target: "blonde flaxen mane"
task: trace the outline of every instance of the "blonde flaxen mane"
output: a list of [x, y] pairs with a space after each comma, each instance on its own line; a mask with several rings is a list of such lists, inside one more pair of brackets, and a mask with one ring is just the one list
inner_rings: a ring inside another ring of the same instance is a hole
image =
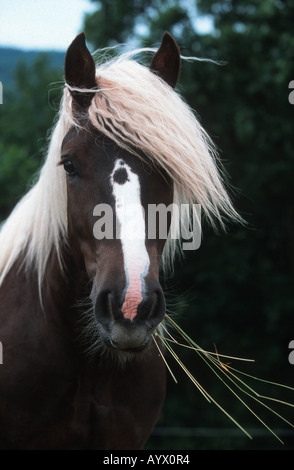
[[[142, 159], [142, 152], [150, 162], [154, 162], [168, 173], [174, 182], [174, 203], [179, 204], [200, 204], [203, 212], [213, 225], [216, 219], [222, 227], [225, 218], [241, 220], [232, 205], [223, 183], [221, 174], [216, 163], [217, 159], [213, 144], [193, 112], [180, 95], [149, 69], [134, 60], [129, 53], [98, 66], [96, 72], [97, 90], [78, 90], [81, 92], [94, 93], [88, 112], [91, 123], [120, 146], [133, 153], [138, 149]], [[43, 280], [49, 255], [55, 248], [62, 266], [61, 247], [67, 239], [67, 210], [66, 177], [65, 172], [58, 165], [62, 140], [72, 125], [78, 125], [72, 113], [70, 87], [66, 84], [57, 122], [52, 134], [46, 159], [37, 182], [18, 204], [2, 227], [0, 234], [0, 285], [16, 261], [23, 255], [27, 267], [36, 267], [40, 286]], [[176, 250], [175, 240], [170, 239], [166, 244], [164, 255], [164, 264], [171, 264]], [[180, 221], [174, 216], [172, 224], [179, 227]]]

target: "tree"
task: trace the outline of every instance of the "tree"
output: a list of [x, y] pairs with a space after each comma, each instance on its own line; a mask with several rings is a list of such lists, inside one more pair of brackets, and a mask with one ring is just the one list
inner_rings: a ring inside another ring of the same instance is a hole
[[5, 104], [1, 105], [0, 124], [1, 133], [0, 152], [0, 183], [2, 190], [0, 204], [0, 219], [4, 219], [12, 209], [20, 197], [26, 192], [28, 184], [32, 183], [35, 174], [42, 164], [47, 145], [47, 134], [53, 123], [53, 119], [59, 106], [62, 82], [56, 82], [62, 78], [60, 71], [52, 67], [47, 56], [41, 54], [31, 65], [21, 60], [15, 71], [15, 83], [12, 90], [5, 88]]
[[97, 6], [97, 11], [86, 15], [84, 26], [86, 34], [88, 40], [94, 48], [101, 48], [131, 41], [140, 41], [146, 43], [151, 43], [158, 42], [163, 33], [167, 30], [171, 32], [190, 19], [187, 10], [182, 5], [181, 0], [143, 0], [131, 0], [123, 1], [119, 0], [109, 1], [92, 0]]

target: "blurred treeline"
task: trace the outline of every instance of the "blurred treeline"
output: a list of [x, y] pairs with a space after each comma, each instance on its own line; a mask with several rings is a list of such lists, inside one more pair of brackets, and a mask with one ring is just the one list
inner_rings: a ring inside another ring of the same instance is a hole
[[[294, 210], [293, 189], [294, 167], [294, 106], [289, 103], [289, 82], [294, 79], [294, 0], [226, 0], [221, 2], [213, 0], [184, 1], [170, 0], [133, 0], [95, 1], [98, 11], [85, 17], [84, 29], [92, 50], [110, 45], [135, 41], [136, 45], [153, 46], [159, 44], [164, 31], [169, 30], [178, 41], [183, 55], [215, 59], [223, 65], [206, 62], [183, 62], [178, 90], [199, 116], [202, 123], [220, 150], [220, 155], [229, 177], [229, 188], [235, 205], [247, 222], [247, 226], [228, 226], [228, 232], [216, 234], [203, 222], [203, 240], [199, 251], [186, 253], [186, 260], [177, 263], [174, 275], [166, 283], [169, 310], [175, 313], [178, 322], [189, 335], [204, 348], [223, 354], [255, 359], [255, 363], [239, 363], [230, 359], [224, 360], [252, 375], [294, 386], [294, 366], [289, 363], [289, 342], [294, 339]], [[167, 398], [158, 430], [150, 440], [146, 447], [172, 449], [294, 449], [294, 439], [287, 424], [269, 416], [265, 408], [258, 408], [259, 413], [272, 428], [280, 431], [285, 443], [284, 448], [247, 409], [224, 388], [221, 382], [195, 354], [182, 348], [179, 353], [200, 383], [237, 419], [257, 435], [252, 441], [236, 430], [232, 422], [212, 404], [207, 402], [171, 359], [170, 364], [178, 379], [177, 385], [169, 378]], [[36, 63], [28, 67], [22, 64], [17, 68], [15, 90], [5, 97], [7, 104], [0, 106], [0, 188], [0, 216], [6, 216], [32, 179], [34, 173], [41, 164], [47, 130], [52, 124], [60, 95], [57, 82], [62, 79], [62, 70], [53, 70], [41, 56]], [[251, 380], [250, 384], [265, 394], [294, 402], [294, 393]], [[197, 22], [202, 16], [211, 21], [211, 30], [205, 34], [197, 32]], [[277, 405], [277, 410], [294, 422], [293, 409]], [[252, 404], [250, 397], [239, 391], [242, 398]], [[51, 92], [48, 99], [48, 84], [54, 82]], [[196, 436], [188, 435], [192, 427]]]

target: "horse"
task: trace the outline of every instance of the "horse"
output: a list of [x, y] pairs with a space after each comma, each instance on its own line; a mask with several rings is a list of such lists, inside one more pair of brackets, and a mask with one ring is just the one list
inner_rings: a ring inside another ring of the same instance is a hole
[[163, 346], [155, 335], [165, 321], [166, 303], [160, 276], [172, 267], [176, 255], [181, 251], [180, 232], [183, 214], [174, 210], [166, 217], [167, 233], [162, 236], [156, 227], [149, 237], [147, 213], [150, 207], [184, 206], [186, 217], [191, 217], [191, 209], [197, 203], [210, 223], [238, 217], [227, 191], [214, 146], [193, 111], [176, 90], [183, 57], [174, 38], [167, 31], [147, 66], [135, 58], [139, 51], [125, 52], [97, 64], [86, 44], [83, 31], [70, 43], [65, 56], [63, 93], [59, 110], [51, 134], [43, 165], [36, 181], [18, 203], [2, 226], [0, 236], [0, 339], [3, 346], [3, 362], [0, 366], [0, 448], [7, 450], [134, 450], [143, 448], [159, 418], [166, 393], [166, 366], [163, 359]]

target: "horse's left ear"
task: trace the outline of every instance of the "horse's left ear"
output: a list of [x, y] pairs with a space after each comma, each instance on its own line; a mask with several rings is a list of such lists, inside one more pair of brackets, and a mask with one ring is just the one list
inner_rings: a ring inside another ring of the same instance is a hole
[[[76, 37], [70, 45], [66, 53], [65, 60], [65, 82], [71, 87], [85, 89], [90, 89], [97, 88], [97, 85], [95, 77], [96, 71], [95, 63], [86, 45], [85, 34], [82, 32]], [[93, 97], [93, 93], [78, 92], [72, 89], [71, 93], [76, 103], [82, 107], [86, 107], [90, 105], [91, 100]]]
[[176, 86], [178, 80], [180, 68], [181, 61], [179, 48], [174, 38], [167, 32], [166, 32], [163, 37], [161, 44], [159, 48], [155, 54], [150, 65], [150, 69], [164, 80], [173, 88]]

